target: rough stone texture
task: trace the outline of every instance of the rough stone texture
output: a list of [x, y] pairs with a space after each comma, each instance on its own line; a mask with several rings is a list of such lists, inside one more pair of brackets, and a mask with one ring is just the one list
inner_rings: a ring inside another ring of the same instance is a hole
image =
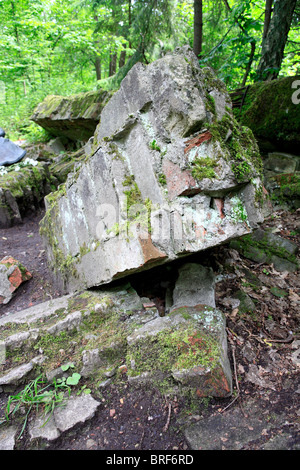
[[47, 143], [42, 143], [26, 146], [27, 158], [15, 165], [8, 167], [4, 167], [7, 173], [0, 176], [0, 228], [7, 228], [22, 222], [23, 217], [28, 214], [35, 211], [43, 205], [45, 196], [58, 188], [58, 186], [66, 181], [68, 174], [75, 170], [77, 165], [91, 152], [91, 147], [88, 142], [77, 150], [71, 148], [76, 144], [69, 144], [67, 151], [62, 144], [68, 139], [57, 138]]
[[39, 439], [45, 439], [51, 441], [57, 439], [61, 434], [57, 427], [55, 423], [54, 417], [52, 414], [51, 416], [45, 415], [47, 416], [41, 415], [43, 416], [37, 416], [35, 420], [30, 422], [29, 429], [30, 440]]
[[1, 386], [6, 385], [17, 385], [22, 382], [25, 377], [33, 370], [34, 366], [32, 362], [29, 362], [12, 369], [6, 374], [2, 375], [0, 378], [0, 384]]
[[7, 304], [12, 298], [15, 292], [20, 286], [23, 283], [31, 279], [32, 277], [31, 273], [19, 262], [10, 256], [5, 256], [0, 262], [0, 304]]
[[43, 204], [44, 196], [50, 192], [52, 188], [56, 188], [52, 184], [52, 179], [46, 162], [38, 162], [36, 166], [27, 166], [20, 168], [19, 163], [10, 167], [8, 172], [0, 177], [0, 229], [7, 228], [11, 226], [22, 222], [23, 216], [27, 213], [34, 212]]
[[179, 384], [187, 389], [191, 389], [200, 397], [207, 396], [226, 397], [232, 393], [232, 379], [230, 367], [227, 355], [227, 341], [224, 316], [219, 310], [202, 305], [195, 307], [184, 307], [176, 309], [168, 316], [158, 318], [137, 329], [127, 338], [128, 346], [128, 368], [129, 380], [133, 383], [159, 383], [168, 380], [175, 386]]
[[176, 283], [173, 293], [173, 303], [172, 310], [179, 307], [190, 306], [195, 306], [201, 304], [215, 307], [215, 292], [214, 288], [215, 282], [215, 277], [212, 268], [202, 266], [196, 263], [188, 263], [179, 269], [179, 277]]
[[293, 173], [300, 170], [300, 156], [281, 152], [270, 152], [267, 157], [264, 161], [264, 173], [269, 176], [273, 176], [276, 174], [280, 174], [284, 173], [287, 174]]
[[53, 414], [50, 416], [38, 416], [34, 421], [30, 423], [29, 431], [31, 440], [39, 438], [51, 441], [57, 439], [62, 433], [71, 429], [78, 423], [83, 423], [93, 417], [100, 403], [94, 399], [89, 395], [82, 395], [77, 397], [71, 397], [70, 399], [66, 399], [65, 403], [60, 407], [55, 408]]
[[288, 271], [293, 272], [299, 270], [299, 264], [295, 255], [297, 254], [298, 248], [296, 244], [289, 240], [284, 239], [280, 236], [259, 228], [252, 233], [244, 237], [239, 240], [235, 240], [230, 243], [231, 247], [236, 249], [247, 258], [259, 263], [263, 263], [274, 264], [274, 268], [278, 271]]
[[264, 161], [264, 176], [265, 186], [271, 197], [274, 207], [292, 210], [297, 210], [300, 206], [300, 156], [281, 152], [273, 152], [268, 154]]
[[64, 432], [71, 428], [78, 423], [84, 423], [88, 419], [93, 417], [100, 403], [94, 399], [89, 395], [82, 395], [77, 397], [71, 397], [67, 402], [66, 406], [61, 408], [56, 408], [54, 411], [54, 417], [57, 428], [62, 432]]
[[[300, 75], [287, 77], [265, 82], [259, 82], [251, 86], [247, 92], [242, 109], [238, 111], [238, 118], [240, 123], [250, 128], [253, 132], [258, 141], [261, 148], [268, 151], [279, 150], [292, 153], [297, 152], [299, 148], [300, 136], [300, 117], [299, 94], [299, 83]], [[294, 83], [297, 85], [295, 89]]]
[[[4, 358], [0, 380], [0, 385], [5, 389], [11, 389], [31, 379], [39, 373], [44, 372], [49, 380], [62, 375], [62, 370], [57, 368], [57, 359], [70, 358], [83, 378], [95, 380], [100, 383], [111, 377], [118, 368], [124, 366], [132, 382], [157, 382], [158, 378], [168, 380], [171, 386], [193, 389], [198, 396], [226, 396], [231, 393], [231, 374], [227, 354], [225, 322], [223, 314], [213, 307], [201, 305], [177, 308], [168, 315], [163, 317], [159, 316], [158, 311], [142, 298], [128, 284], [112, 288], [94, 291], [87, 291], [46, 302], [16, 313], [0, 318], [0, 341], [9, 357], [14, 355], [19, 359], [11, 369], [11, 363]], [[145, 356], [141, 362], [141, 350]], [[49, 335], [53, 336], [53, 341], [49, 340]], [[34, 356], [38, 350], [40, 356]], [[47, 341], [41, 341], [45, 336]]]
[[13, 426], [11, 426], [0, 429], [0, 449], [1, 451], [12, 450], [14, 449], [16, 435], [17, 433], [17, 427]]
[[196, 58], [190, 49], [186, 47], [147, 66], [138, 63], [134, 66], [101, 113], [101, 120], [95, 132], [91, 155], [58, 192], [46, 198], [47, 211], [41, 226], [49, 261], [59, 283], [68, 291], [100, 285], [128, 275], [222, 243], [250, 232], [263, 218], [260, 205], [263, 196], [262, 183], [259, 175], [260, 161], [258, 150], [251, 131], [239, 127], [232, 114], [230, 100], [223, 83], [216, 79], [210, 69], [200, 69]]
[[102, 109], [107, 102], [111, 98], [111, 93], [101, 90], [78, 94], [67, 97], [50, 95], [46, 97], [42, 103], [40, 103], [34, 111], [31, 119], [53, 135], [58, 136], [67, 137], [72, 140], [81, 141], [87, 141], [94, 133], [96, 127], [99, 122]]

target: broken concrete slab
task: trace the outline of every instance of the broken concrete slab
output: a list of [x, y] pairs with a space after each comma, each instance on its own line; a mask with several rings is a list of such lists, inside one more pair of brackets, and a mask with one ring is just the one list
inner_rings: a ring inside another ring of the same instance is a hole
[[[17, 313], [0, 318], [0, 340], [9, 356], [14, 355], [18, 357], [12, 369], [10, 362], [4, 360], [0, 380], [0, 384], [3, 388], [12, 387], [31, 378], [38, 372], [44, 372], [49, 379], [59, 376], [60, 372], [57, 368], [57, 362], [71, 357], [75, 367], [83, 378], [101, 383], [106, 380], [110, 371], [118, 370], [120, 366], [125, 366], [131, 381], [138, 380], [146, 374], [151, 382], [156, 383], [158, 376], [166, 378], [176, 387], [191, 388], [199, 395], [226, 396], [231, 393], [231, 374], [228, 360], [226, 356], [227, 350], [225, 320], [221, 312], [209, 306], [184, 307], [178, 308], [168, 315], [161, 317], [155, 308], [148, 309], [144, 301], [129, 284], [122, 286], [83, 292], [67, 296], [40, 304]], [[140, 350], [144, 350], [145, 360], [141, 360]]]
[[111, 93], [101, 89], [95, 91], [68, 96], [66, 97], [54, 95], [47, 96], [36, 108], [31, 116], [31, 120], [38, 124], [54, 136], [66, 137], [72, 140], [79, 141], [87, 141], [94, 133], [95, 129], [99, 122], [102, 109], [111, 97]]
[[199, 304], [197, 307], [183, 307], [177, 309], [165, 317], [158, 318], [135, 330], [127, 339], [128, 344], [127, 355], [128, 378], [131, 383], [144, 384], [154, 383], [159, 386], [168, 382], [171, 390], [179, 386], [187, 390], [193, 390], [193, 393], [200, 397], [206, 396], [225, 397], [232, 393], [232, 379], [230, 367], [227, 355], [227, 341], [224, 316], [219, 310]]
[[176, 282], [174, 291], [173, 292], [173, 303], [172, 310], [181, 307], [188, 306], [192, 307], [201, 304], [215, 307], [215, 276], [211, 267], [206, 267], [196, 263], [185, 263], [179, 270], [179, 276]]
[[83, 395], [77, 397], [71, 397], [67, 402], [65, 407], [59, 408], [54, 409], [54, 417], [55, 423], [60, 432], [64, 432], [70, 429], [78, 423], [83, 423], [87, 420], [92, 418], [100, 404], [101, 403], [94, 399], [91, 395], [87, 395], [83, 394]]
[[92, 418], [100, 405], [100, 403], [91, 396], [83, 394], [79, 396], [73, 396], [65, 399], [61, 406], [55, 408], [51, 415], [44, 415], [38, 414], [35, 419], [30, 422], [29, 429], [29, 433], [31, 441], [38, 439], [42, 439], [48, 441], [52, 441], [56, 439], [64, 432], [68, 431], [78, 424], [83, 424]]
[[51, 269], [60, 285], [64, 285], [66, 292], [102, 285], [134, 273], [207, 249], [248, 233], [263, 220], [262, 205], [264, 197], [261, 178], [261, 159], [251, 131], [240, 127], [233, 116], [229, 96], [223, 83], [216, 78], [210, 69], [200, 69], [196, 56], [189, 48], [183, 48], [148, 65], [136, 64], [124, 79], [119, 90], [114, 94], [101, 113], [101, 120], [95, 132], [91, 154], [59, 190], [46, 198], [47, 213], [41, 224], [41, 231]]

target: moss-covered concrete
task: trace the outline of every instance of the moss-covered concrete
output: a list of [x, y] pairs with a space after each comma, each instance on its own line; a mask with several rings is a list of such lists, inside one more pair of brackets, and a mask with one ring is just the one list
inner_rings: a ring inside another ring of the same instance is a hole
[[72, 95], [66, 97], [62, 96], [50, 95], [46, 97], [42, 103], [40, 103], [34, 111], [31, 119], [42, 127], [52, 135], [66, 137], [72, 140], [79, 141], [87, 141], [93, 135], [101, 115], [101, 111], [112, 95], [111, 93], [100, 89], [100, 90]]
[[258, 263], [274, 264], [275, 269], [279, 271], [296, 271], [299, 269], [299, 265], [296, 254], [297, 254], [297, 247], [291, 242], [266, 231], [258, 230], [258, 231], [240, 238], [239, 240], [234, 240], [230, 242], [230, 246], [240, 252], [244, 256]]
[[279, 78], [270, 82], [259, 82], [249, 87], [243, 104], [242, 109], [236, 108], [235, 113], [237, 118], [241, 124], [250, 128], [259, 142], [262, 148], [271, 149], [275, 146], [291, 152], [299, 148], [300, 140], [300, 106], [293, 97], [296, 90], [292, 86], [295, 81], [300, 80], [299, 74], [298, 76]]
[[127, 371], [129, 379], [134, 383], [135, 379], [141, 384], [140, 378], [146, 374], [150, 379], [151, 384], [163, 391], [167, 385], [175, 388], [177, 394], [189, 390], [202, 395], [227, 396], [231, 391], [231, 374], [224, 366], [226, 353], [223, 342], [224, 330], [223, 317], [208, 307], [203, 306], [197, 309], [179, 309], [165, 317], [159, 317], [157, 309], [149, 315], [137, 294], [129, 284], [110, 289], [84, 292], [68, 296], [28, 309], [11, 319], [1, 319], [0, 324], [0, 342], [6, 346], [5, 362], [0, 367], [0, 385], [11, 386], [18, 385], [20, 378], [8, 383], [6, 379], [22, 366], [28, 364], [32, 365], [30, 376], [22, 379], [26, 380], [41, 373], [52, 378], [62, 373], [61, 366], [72, 362], [72, 371], [79, 373], [87, 385], [97, 393], [99, 383], [112, 376], [118, 377], [118, 372]]
[[7, 173], [0, 176], [0, 228], [6, 228], [22, 221], [23, 216], [29, 212], [33, 212], [43, 205], [43, 200], [45, 195], [55, 188], [55, 179], [49, 171], [48, 165], [43, 162], [38, 162], [35, 167], [31, 165], [22, 167], [18, 164], [13, 165], [8, 169]]

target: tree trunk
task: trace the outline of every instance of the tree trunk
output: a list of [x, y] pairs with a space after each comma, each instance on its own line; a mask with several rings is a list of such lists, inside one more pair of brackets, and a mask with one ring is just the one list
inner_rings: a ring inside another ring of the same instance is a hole
[[242, 87], [244, 87], [246, 85], [247, 79], [251, 69], [252, 63], [253, 63], [256, 46], [256, 42], [253, 40], [251, 43], [251, 51], [249, 61], [246, 67], [245, 73], [243, 79], [241, 86]]
[[129, 37], [129, 48], [133, 47], [132, 46], [130, 38], [131, 31], [130, 30], [132, 22], [132, 11], [131, 11], [132, 9], [131, 0], [128, 0], [128, 21]]
[[115, 53], [110, 55], [109, 73], [109, 76], [113, 76], [116, 72], [117, 56], [117, 54]]
[[203, 23], [202, 0], [194, 0], [194, 40], [193, 49], [196, 56], [197, 56], [198, 58], [202, 51], [203, 27]]
[[122, 46], [125, 48], [121, 51], [119, 59], [119, 68], [123, 67], [125, 65], [126, 57], [126, 44]]
[[272, 14], [272, 9], [274, 0], [266, 0], [265, 8], [265, 12], [264, 27], [263, 38], [266, 38], [269, 28], [271, 18]]
[[101, 61], [99, 56], [96, 56], [95, 60], [95, 64], [96, 76], [97, 80], [100, 80], [101, 78]]
[[297, 1], [298, 0], [277, 0], [274, 5], [274, 9], [273, 13], [266, 36], [263, 40], [262, 45], [262, 56], [257, 71], [256, 81], [262, 80], [267, 81], [276, 79], [280, 71], [284, 53], [284, 50], [291, 25], [293, 15]]

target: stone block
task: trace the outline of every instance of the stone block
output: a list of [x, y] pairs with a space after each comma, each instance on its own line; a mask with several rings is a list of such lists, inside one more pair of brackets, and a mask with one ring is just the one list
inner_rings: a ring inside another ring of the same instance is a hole
[[46, 198], [46, 214], [41, 225], [41, 231], [51, 269], [58, 283], [68, 292], [109, 283], [114, 280], [175, 260], [184, 255], [194, 254], [251, 232], [263, 219], [263, 192], [261, 177], [261, 160], [252, 132], [239, 126], [232, 114], [230, 98], [223, 83], [215, 77], [210, 69], [201, 69], [195, 56], [189, 48], [183, 48], [148, 65], [136, 64], [124, 79], [119, 89], [102, 110], [100, 122], [95, 131], [91, 155], [69, 177], [59, 191]]

